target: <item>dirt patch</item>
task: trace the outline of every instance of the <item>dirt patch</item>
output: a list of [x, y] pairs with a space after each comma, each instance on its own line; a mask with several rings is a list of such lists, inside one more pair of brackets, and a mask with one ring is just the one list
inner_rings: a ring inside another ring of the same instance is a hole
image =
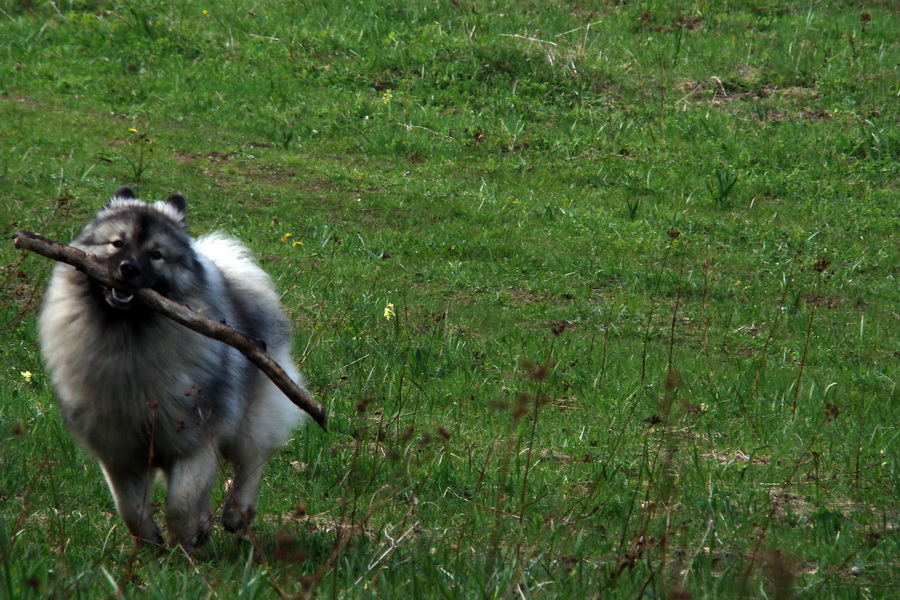
[[23, 97], [6, 97], [0, 96], [0, 101], [9, 103], [20, 104], [30, 109], [35, 110], [40, 109], [42, 106], [35, 101], [29, 98]]
[[518, 305], [530, 305], [553, 301], [555, 297], [549, 294], [532, 290], [525, 288], [506, 288], [499, 291], [501, 300]]
[[807, 120], [814, 121], [821, 121], [830, 119], [833, 116], [830, 112], [820, 108], [812, 109], [801, 112], [801, 117]]
[[780, 488], [773, 488], [769, 490], [769, 496], [773, 506], [772, 516], [778, 518], [783, 517], [789, 513], [797, 517], [808, 515], [812, 511], [809, 503], [799, 496], [790, 493]]
[[[560, 295], [516, 287], [495, 288], [491, 287], [483, 287], [472, 290], [461, 290], [453, 294], [453, 299], [464, 305], [473, 305], [485, 298], [493, 297], [498, 304], [513, 304], [519, 306], [530, 306], [543, 303], [563, 303], [571, 301], [573, 297], [567, 294]], [[547, 323], [548, 326], [553, 324]]]
[[824, 307], [828, 309], [832, 309], [839, 305], [845, 303], [845, 299], [837, 296], [826, 296], [806, 294], [801, 297], [807, 304], [819, 307]]
[[[293, 522], [300, 521], [312, 531], [319, 533], [330, 533], [339, 532], [346, 533], [352, 531], [355, 526], [351, 523], [345, 523], [330, 515], [323, 513], [315, 515], [310, 515], [306, 514], [305, 507], [300, 506], [291, 514], [283, 515], [281, 519], [281, 525], [287, 525]], [[377, 532], [370, 527], [364, 527], [353, 533], [360, 534], [373, 542], [377, 537]]]
[[200, 160], [207, 160], [214, 163], [223, 163], [228, 162], [234, 157], [234, 153], [226, 153], [215, 151], [206, 153], [194, 152], [175, 152], [174, 155], [179, 162], [186, 164], [191, 164]]
[[721, 79], [717, 76], [713, 76], [704, 81], [688, 80], [683, 80], [676, 84], [676, 89], [684, 96], [675, 104], [709, 101], [717, 104], [745, 98], [751, 94], [747, 87], [740, 84]]
[[750, 456], [740, 450], [728, 451], [721, 451], [715, 450], [711, 452], [703, 454], [702, 457], [708, 460], [713, 460], [723, 466], [735, 463], [749, 463], [757, 465], [767, 465], [771, 462], [769, 458], [760, 456]]
[[650, 10], [646, 10], [639, 14], [637, 18], [639, 30], [646, 29], [662, 33], [669, 32], [679, 29], [691, 31], [700, 28], [704, 25], [704, 19], [701, 17], [681, 14], [673, 19], [666, 21], [660, 21]]
[[[738, 67], [737, 79], [723, 79], [714, 75], [704, 81], [690, 80], [682, 80], [676, 84], [676, 90], [683, 96], [676, 104], [699, 102], [710, 102], [714, 104], [726, 104], [737, 100], [750, 101], [762, 100], [777, 96], [793, 104], [811, 104], [817, 97], [817, 89], [809, 87], [797, 87], [781, 88], [771, 83], [756, 84], [752, 82], [758, 77], [751, 67]], [[823, 120], [831, 118], [831, 113], [818, 107], [799, 108], [796, 116], [809, 120]], [[769, 117], [776, 114], [786, 119], [787, 113], [775, 110], [768, 110]]]

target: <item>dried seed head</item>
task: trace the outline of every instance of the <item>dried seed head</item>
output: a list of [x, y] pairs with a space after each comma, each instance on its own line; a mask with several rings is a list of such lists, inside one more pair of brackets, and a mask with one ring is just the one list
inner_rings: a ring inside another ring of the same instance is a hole
[[672, 368], [668, 370], [665, 381], [665, 389], [668, 395], [669, 394], [676, 389], [682, 385], [683, 381], [680, 374], [679, 370], [675, 368]]
[[283, 533], [277, 536], [276, 547], [273, 554], [276, 560], [288, 563], [297, 563], [302, 562], [308, 559], [309, 555], [307, 551], [299, 546], [297, 538], [287, 534]]
[[527, 415], [529, 411], [529, 407], [533, 399], [531, 395], [527, 393], [523, 393], [518, 396], [516, 402], [512, 415], [515, 420], [518, 420]]
[[795, 560], [778, 549], [774, 549], [765, 553], [763, 557], [763, 570], [767, 579], [774, 589], [774, 597], [779, 598], [788, 598], [793, 596], [794, 592], [794, 586], [798, 571], [798, 566]]
[[365, 397], [359, 401], [356, 405], [356, 409], [357, 413], [361, 415], [366, 413], [368, 408], [369, 404], [371, 404], [375, 399], [371, 397]]
[[414, 436], [415, 432], [414, 428], [411, 424], [401, 433], [398, 439], [402, 442], [409, 442]]
[[535, 363], [531, 361], [522, 361], [521, 365], [527, 376], [531, 380], [539, 382], [544, 380], [548, 377], [551, 370], [555, 365], [555, 361], [549, 360], [542, 364]]
[[662, 418], [658, 414], [654, 414], [649, 417], [645, 418], [643, 421], [651, 426], [662, 423]]
[[549, 325], [554, 336], [558, 336], [566, 330], [571, 324], [570, 322], [563, 320], [560, 321], [552, 322]]
[[488, 407], [495, 410], [504, 411], [509, 409], [509, 403], [502, 401], [488, 401]]
[[821, 273], [827, 269], [831, 263], [831, 261], [824, 257], [823, 257], [814, 263], [813, 268], [816, 272]]

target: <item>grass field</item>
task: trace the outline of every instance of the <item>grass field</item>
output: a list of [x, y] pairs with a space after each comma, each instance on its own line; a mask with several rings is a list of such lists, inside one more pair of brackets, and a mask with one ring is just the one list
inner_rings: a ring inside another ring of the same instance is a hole
[[[39, 598], [891, 598], [900, 586], [900, 312], [899, 13], [888, 1], [375, 2], [25, 0], [0, 4], [0, 258], [0, 598]], [[236, 542], [219, 529], [195, 556], [134, 550], [97, 466], [65, 430], [40, 359], [34, 323], [50, 261], [14, 250], [9, 235], [24, 228], [67, 242], [119, 185], [128, 183], [146, 200], [184, 193], [194, 233], [223, 229], [246, 241], [278, 283], [295, 328], [295, 356], [331, 417], [327, 434], [309, 425], [269, 463], [252, 540]]]

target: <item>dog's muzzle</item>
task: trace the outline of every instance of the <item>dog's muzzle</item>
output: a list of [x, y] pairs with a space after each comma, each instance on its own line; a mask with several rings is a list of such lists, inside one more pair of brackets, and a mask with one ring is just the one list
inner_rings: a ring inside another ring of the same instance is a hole
[[[121, 281], [133, 285], [138, 284], [143, 271], [139, 263], [133, 257], [126, 257], [118, 264], [118, 276]], [[113, 308], [124, 309], [130, 308], [134, 295], [124, 292], [113, 287], [105, 289], [105, 298], [108, 304]]]

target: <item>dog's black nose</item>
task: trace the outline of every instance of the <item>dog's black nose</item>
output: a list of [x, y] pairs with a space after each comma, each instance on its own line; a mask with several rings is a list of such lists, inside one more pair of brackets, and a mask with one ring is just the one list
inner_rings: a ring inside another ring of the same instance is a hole
[[135, 261], [128, 259], [121, 262], [119, 266], [119, 273], [121, 278], [125, 281], [137, 278], [141, 273], [141, 268]]

